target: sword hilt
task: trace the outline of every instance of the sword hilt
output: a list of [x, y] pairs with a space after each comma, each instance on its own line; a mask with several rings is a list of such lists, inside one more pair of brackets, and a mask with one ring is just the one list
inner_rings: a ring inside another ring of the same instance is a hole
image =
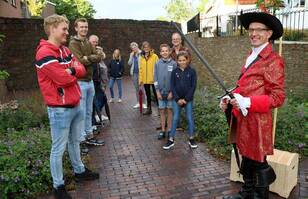
[[219, 100], [223, 98], [223, 97], [228, 95], [231, 99], [234, 99], [234, 96], [232, 92], [237, 88], [239, 87], [237, 86], [228, 90], [226, 90], [226, 93], [216, 98], [218, 99], [219, 99]]

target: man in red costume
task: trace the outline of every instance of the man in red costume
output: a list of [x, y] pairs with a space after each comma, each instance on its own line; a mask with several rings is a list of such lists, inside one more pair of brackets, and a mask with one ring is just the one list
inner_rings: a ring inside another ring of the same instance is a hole
[[242, 160], [240, 171], [243, 176], [244, 184], [240, 192], [234, 195], [224, 197], [224, 199], [269, 199], [269, 185], [275, 181], [276, 176], [274, 171], [266, 160], [266, 155], [273, 155], [272, 122], [272, 109], [283, 104], [285, 97], [285, 90], [284, 81], [285, 77], [284, 70], [284, 61], [273, 49], [271, 42], [281, 37], [283, 33], [283, 28], [281, 22], [275, 16], [262, 12], [257, 12], [243, 14], [240, 18], [242, 24], [248, 32], [252, 48], [241, 71], [241, 74], [237, 82], [237, 88], [234, 92], [234, 99], [225, 97], [221, 100], [220, 107], [226, 112], [229, 103], [233, 106], [232, 110], [231, 129], [235, 129], [236, 134], [234, 142], [236, 142], [237, 147], [243, 159]]

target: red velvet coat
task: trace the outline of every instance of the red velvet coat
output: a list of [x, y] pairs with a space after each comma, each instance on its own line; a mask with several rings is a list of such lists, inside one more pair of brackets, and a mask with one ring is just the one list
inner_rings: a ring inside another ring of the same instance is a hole
[[238, 87], [233, 93], [238, 93], [245, 97], [250, 97], [251, 101], [251, 105], [248, 110], [248, 114], [245, 118], [238, 110], [232, 110], [237, 119], [236, 142], [241, 155], [256, 161], [263, 162], [264, 160], [264, 156], [273, 154], [272, 127], [272, 109], [280, 106], [283, 104], [285, 97], [285, 88], [284, 81], [285, 77], [284, 70], [284, 61], [277, 53], [273, 51], [271, 43], [269, 44], [259, 54], [260, 59], [251, 65], [246, 71], [245, 67], [242, 67], [242, 73], [244, 73], [237, 83]]

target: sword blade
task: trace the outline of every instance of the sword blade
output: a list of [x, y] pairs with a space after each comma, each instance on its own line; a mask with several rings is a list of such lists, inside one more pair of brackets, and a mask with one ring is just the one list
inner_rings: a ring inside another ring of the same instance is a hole
[[[220, 78], [215, 72], [207, 61], [202, 55], [198, 48], [193, 45], [193, 44], [190, 40], [190, 39], [186, 37], [182, 31], [177, 25], [177, 24], [172, 21], [171, 20], [171, 24], [176, 28], [178, 32], [182, 37], [197, 56], [200, 60], [205, 68], [209, 71], [213, 78], [217, 81], [220, 86], [226, 93], [230, 95], [230, 93], [227, 88], [223, 81]], [[232, 98], [231, 95], [230, 97]]]

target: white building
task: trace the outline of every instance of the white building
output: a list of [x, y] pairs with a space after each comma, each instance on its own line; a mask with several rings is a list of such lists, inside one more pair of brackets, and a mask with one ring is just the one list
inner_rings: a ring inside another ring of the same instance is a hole
[[[222, 35], [234, 34], [235, 31], [238, 30], [239, 25], [238, 14], [239, 16], [242, 9], [244, 12], [257, 10], [256, 3], [255, 5], [256, 0], [211, 0], [206, 6], [205, 12], [200, 14], [200, 24], [203, 36], [204, 37], [211, 37], [218, 34]], [[276, 15], [281, 21], [286, 28], [299, 30], [304, 29], [308, 29], [308, 0], [285, 0], [284, 7], [277, 11], [276, 10]]]

